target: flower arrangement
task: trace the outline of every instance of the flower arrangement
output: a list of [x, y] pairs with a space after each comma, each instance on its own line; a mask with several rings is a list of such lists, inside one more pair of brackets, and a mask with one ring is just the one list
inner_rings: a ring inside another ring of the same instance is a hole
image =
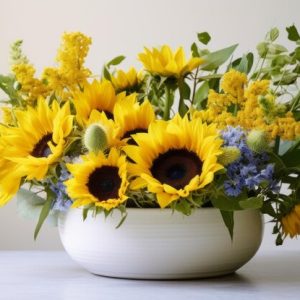
[[[119, 226], [126, 219], [126, 209], [132, 207], [155, 208], [169, 208], [189, 216], [195, 209], [203, 207], [214, 207], [219, 209], [231, 236], [233, 232], [233, 217], [235, 210], [258, 209], [272, 217], [277, 244], [281, 244], [286, 236], [293, 237], [300, 234], [300, 94], [297, 84], [300, 72], [300, 37], [294, 25], [287, 28], [288, 38], [294, 47], [292, 51], [275, 42], [280, 34], [274, 27], [257, 47], [257, 56], [250, 52], [233, 60], [233, 54], [237, 45], [214, 51], [207, 50], [207, 45], [212, 37], [206, 32], [198, 33], [198, 42], [191, 45], [191, 57], [187, 58], [182, 47], [174, 51], [167, 45], [158, 48], [146, 49], [137, 56], [143, 67], [139, 72], [134, 67], [125, 72], [117, 67], [126, 58], [120, 55], [104, 65], [101, 76], [94, 75], [84, 64], [92, 40], [81, 33], [65, 33], [56, 58], [57, 66], [45, 68], [39, 78], [34, 67], [21, 50], [22, 41], [15, 42], [11, 48], [11, 75], [0, 77], [0, 87], [7, 95], [2, 107], [3, 116], [0, 128], [0, 205], [4, 205], [16, 195], [20, 213], [38, 219], [34, 237], [36, 238], [45, 219], [55, 221], [59, 212], [75, 207], [82, 207], [84, 220], [88, 213], [109, 215], [115, 210], [120, 210], [122, 214]], [[288, 191], [283, 190], [282, 186], [288, 186]]]

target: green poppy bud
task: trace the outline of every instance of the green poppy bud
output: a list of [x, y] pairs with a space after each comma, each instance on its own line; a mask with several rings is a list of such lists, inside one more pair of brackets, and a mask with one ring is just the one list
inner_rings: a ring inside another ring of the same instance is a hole
[[260, 153], [269, 149], [269, 143], [268, 138], [266, 132], [259, 130], [251, 130], [247, 137], [247, 144], [251, 150], [255, 152]]
[[227, 146], [229, 147], [224, 147], [222, 148], [223, 152], [219, 157], [218, 155], [218, 162], [224, 166], [226, 166], [234, 162], [235, 161], [240, 158], [241, 154], [240, 150], [236, 147], [232, 146]]
[[101, 127], [101, 124], [94, 123], [87, 128], [84, 135], [83, 140], [84, 145], [88, 150], [89, 152], [93, 152], [97, 153], [98, 151], [102, 151], [106, 149], [108, 144], [106, 131], [102, 125]]

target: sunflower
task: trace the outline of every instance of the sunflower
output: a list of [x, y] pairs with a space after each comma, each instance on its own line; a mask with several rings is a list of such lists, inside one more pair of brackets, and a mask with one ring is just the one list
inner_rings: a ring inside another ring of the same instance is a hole
[[290, 235], [291, 239], [292, 238], [297, 235], [300, 235], [300, 204], [296, 205], [295, 205], [293, 209], [288, 214], [284, 216], [281, 220], [282, 227], [285, 234], [286, 235]]
[[111, 80], [114, 86], [117, 91], [131, 90], [138, 86], [139, 81], [138, 79], [138, 75], [136, 69], [132, 67], [133, 68], [130, 68], [128, 72], [125, 72], [121, 70], [118, 70], [115, 76], [111, 76]]
[[2, 145], [0, 145], [0, 206], [1, 206], [7, 203], [17, 192], [19, 188], [21, 180], [21, 178], [17, 173], [18, 169], [15, 163], [12, 162], [3, 158], [4, 153], [4, 149]]
[[188, 73], [189, 73], [203, 63], [203, 59], [197, 57], [187, 60], [182, 46], [178, 48], [174, 54], [168, 45], [164, 45], [161, 49], [153, 48], [152, 51], [147, 48], [144, 48], [145, 52], [138, 55], [139, 60], [142, 62], [146, 70], [152, 73], [168, 77], [177, 77], [175, 78], [184, 77]]
[[141, 132], [147, 132], [149, 125], [155, 118], [155, 114], [152, 106], [148, 100], [144, 101], [141, 105], [137, 102], [137, 94], [130, 94], [132, 95], [123, 98], [119, 100], [114, 109], [115, 123], [119, 128], [119, 132], [118, 134], [121, 141], [131, 144], [135, 142], [132, 138], [132, 135]]
[[224, 167], [217, 162], [218, 155], [222, 153], [221, 147], [222, 141], [217, 134], [216, 127], [212, 125], [203, 124], [200, 119], [196, 119], [189, 121], [186, 116], [183, 119], [177, 115], [174, 119], [167, 121], [158, 120], [150, 124], [148, 133], [141, 133], [137, 134], [133, 137], [137, 145], [129, 145], [124, 147], [125, 153], [136, 163], [130, 165], [129, 170], [132, 176], [136, 177], [131, 184], [132, 189], [138, 189], [147, 187], [149, 191], [156, 194], [159, 205], [163, 208], [181, 197], [187, 197], [193, 191], [201, 189], [213, 181], [214, 173]]
[[[18, 127], [6, 128], [1, 137], [1, 141], [2, 151], [1, 156], [11, 163], [4, 163], [4, 169], [2, 169], [0, 180], [3, 185], [4, 173], [8, 174], [12, 168], [15, 169], [13, 173], [15, 177], [24, 177], [28, 180], [36, 179], [41, 180], [45, 177], [48, 171], [49, 167], [56, 163], [63, 154], [65, 143], [65, 138], [71, 133], [73, 125], [73, 117], [70, 113], [70, 108], [68, 102], [60, 109], [58, 102], [54, 102], [50, 108], [44, 99], [40, 99], [37, 104], [37, 108], [28, 107], [27, 111], [16, 111], [16, 118]], [[14, 181], [8, 184], [16, 185]]]
[[109, 119], [113, 119], [113, 111], [117, 98], [114, 88], [111, 82], [106, 80], [101, 82], [94, 80], [91, 84], [87, 83], [84, 88], [83, 92], [79, 92], [74, 94], [74, 103], [76, 110], [76, 118], [79, 124], [82, 126], [86, 124], [91, 114], [92, 110], [97, 110], [101, 112], [104, 112]]
[[126, 157], [118, 152], [115, 148], [111, 148], [107, 158], [101, 151], [98, 154], [92, 153], [82, 157], [84, 163], [74, 164], [68, 164], [67, 166], [73, 177], [65, 182], [68, 194], [74, 200], [73, 207], [77, 207], [92, 204], [99, 207], [109, 210], [118, 206], [124, 202], [128, 198], [125, 194], [128, 186]]

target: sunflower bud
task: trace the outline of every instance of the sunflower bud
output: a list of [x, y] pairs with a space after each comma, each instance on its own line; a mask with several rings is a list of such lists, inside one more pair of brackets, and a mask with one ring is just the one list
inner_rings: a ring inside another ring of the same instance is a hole
[[108, 143], [107, 141], [107, 137], [106, 130], [99, 124], [94, 124], [90, 125], [86, 130], [83, 139], [84, 146], [88, 149], [89, 152], [96, 152], [107, 149], [106, 148]]
[[255, 152], [260, 153], [268, 149], [269, 148], [269, 144], [268, 139], [266, 132], [259, 130], [251, 130], [247, 137], [247, 144], [251, 150]]
[[238, 159], [240, 158], [241, 154], [240, 150], [236, 147], [232, 146], [230, 146], [222, 148], [223, 153], [218, 157], [218, 162], [224, 166], [226, 166], [232, 163]]

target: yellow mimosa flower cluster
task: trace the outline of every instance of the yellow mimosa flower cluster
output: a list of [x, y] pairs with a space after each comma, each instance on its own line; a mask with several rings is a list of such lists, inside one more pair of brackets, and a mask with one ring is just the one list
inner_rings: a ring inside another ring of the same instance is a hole
[[27, 102], [27, 104], [31, 105], [40, 97], [46, 97], [55, 93], [56, 99], [65, 101], [71, 98], [73, 92], [79, 90], [91, 74], [91, 71], [83, 66], [91, 43], [91, 38], [87, 37], [81, 33], [76, 32], [74, 33], [65, 33], [62, 38], [62, 43], [57, 55], [56, 61], [58, 62], [58, 67], [51, 67], [45, 68], [40, 78], [35, 77], [36, 69], [27, 61], [15, 61], [12, 66], [12, 70], [18, 83], [20, 84], [20, 94]]
[[[206, 119], [212, 122], [217, 123], [219, 128], [225, 128], [227, 125], [240, 126], [248, 130], [255, 129], [259, 129], [268, 133], [270, 139], [274, 139], [278, 136], [285, 140], [293, 140], [300, 135], [300, 121], [297, 122], [290, 111], [286, 112], [284, 104], [277, 104], [273, 95], [270, 91], [270, 84], [268, 80], [255, 81], [247, 84], [247, 80], [246, 75], [234, 70], [231, 70], [223, 76], [221, 83], [222, 93], [218, 93], [214, 90], [210, 90], [208, 96], [207, 109], [205, 113]], [[200, 114], [198, 113], [193, 116], [203, 119], [204, 113]]]
[[46, 80], [49, 87], [53, 91], [63, 100], [67, 100], [71, 95], [67, 92], [79, 90], [81, 86], [85, 83], [87, 79], [91, 74], [90, 70], [83, 66], [86, 57], [88, 53], [91, 42], [91, 38], [87, 37], [78, 31], [74, 33], [65, 33], [62, 38], [62, 43], [57, 55], [56, 59], [59, 64], [57, 68], [46, 68], [43, 73], [43, 79]]
[[12, 70], [15, 75], [16, 79], [20, 85], [20, 90], [23, 97], [28, 103], [29, 105], [33, 103], [39, 96], [46, 97], [49, 93], [49, 87], [46, 86], [42, 81], [35, 77], [35, 73], [36, 71], [35, 69], [31, 64], [27, 63], [20, 63], [22, 64], [17, 64], [12, 66]]

